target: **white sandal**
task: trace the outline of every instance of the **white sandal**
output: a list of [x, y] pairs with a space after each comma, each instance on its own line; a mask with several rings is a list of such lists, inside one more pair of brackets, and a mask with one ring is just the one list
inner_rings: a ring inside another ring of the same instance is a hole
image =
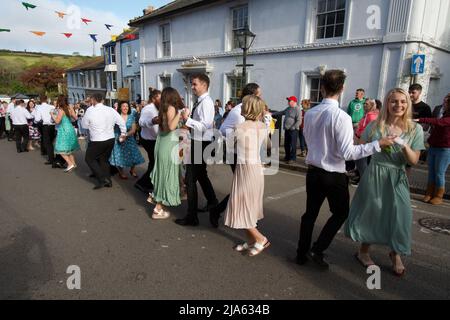
[[270, 242], [269, 242], [266, 237], [264, 244], [263, 244], [256, 242], [250, 250], [249, 255], [249, 256], [253, 257], [258, 255], [261, 253], [270, 246]]
[[242, 243], [244, 244], [240, 244], [236, 245], [233, 249], [238, 252], [242, 252], [250, 249], [250, 245], [247, 243]]
[[149, 193], [149, 195], [147, 201], [149, 203], [156, 205], [156, 203], [154, 199], [153, 193]]
[[156, 210], [156, 207], [153, 212], [152, 219], [158, 220], [162, 220], [167, 219], [170, 217], [170, 213], [162, 209], [159, 211]]

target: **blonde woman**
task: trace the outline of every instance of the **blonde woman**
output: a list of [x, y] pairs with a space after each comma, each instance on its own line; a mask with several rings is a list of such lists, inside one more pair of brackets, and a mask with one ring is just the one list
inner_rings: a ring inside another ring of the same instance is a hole
[[369, 254], [370, 245], [375, 244], [388, 246], [392, 250], [389, 254], [394, 274], [401, 277], [405, 271], [400, 255], [411, 255], [411, 237], [412, 215], [409, 187], [405, 169], [406, 165], [416, 165], [419, 159], [420, 151], [424, 149], [422, 127], [412, 121], [412, 103], [407, 92], [402, 89], [397, 88], [390, 91], [386, 97], [385, 103], [377, 120], [369, 124], [360, 138], [362, 143], [374, 141], [386, 136], [395, 136], [396, 145], [383, 149], [383, 151], [372, 156], [372, 160], [361, 180], [351, 205], [349, 216], [345, 229], [346, 235], [362, 244], [359, 251], [355, 256], [365, 267], [375, 264]]
[[244, 97], [241, 114], [245, 118], [245, 122], [236, 126], [235, 134], [237, 153], [237, 163], [232, 185], [232, 189], [225, 216], [225, 225], [234, 229], [244, 229], [246, 230], [249, 241], [235, 247], [235, 251], [242, 251], [249, 250], [249, 256], [255, 256], [259, 254], [271, 244], [266, 237], [257, 230], [257, 222], [263, 218], [264, 175], [260, 157], [260, 151], [262, 146], [267, 143], [268, 131], [266, 126], [262, 120], [265, 106], [265, 102], [260, 98], [254, 95]]

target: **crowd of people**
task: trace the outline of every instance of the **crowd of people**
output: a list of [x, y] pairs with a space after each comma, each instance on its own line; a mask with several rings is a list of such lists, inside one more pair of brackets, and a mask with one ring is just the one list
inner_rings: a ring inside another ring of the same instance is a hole
[[[272, 114], [264, 101], [261, 86], [251, 82], [243, 88], [240, 104], [234, 105], [230, 100], [223, 109], [219, 100], [214, 101], [209, 95], [210, 79], [206, 74], [192, 75], [192, 92], [197, 98], [192, 108], [187, 107], [177, 90], [169, 87], [162, 90], [150, 89], [148, 103], [143, 107], [122, 101], [111, 107], [105, 106], [103, 94], [95, 94], [82, 104], [69, 105], [66, 97], [60, 96], [51, 106], [46, 96], [41, 96], [39, 104], [13, 99], [10, 105], [3, 103], [0, 112], [2, 124], [0, 137], [6, 129], [7, 138], [14, 134], [18, 154], [40, 146], [42, 154], [47, 156], [47, 164], [56, 168], [63, 166], [68, 173], [78, 168], [73, 154], [80, 149], [79, 138], [87, 139], [85, 159], [95, 181], [94, 190], [112, 187], [111, 175], [114, 167], [121, 179], [128, 179], [125, 169], [136, 179], [135, 187], [145, 193], [153, 207], [152, 219], [165, 220], [171, 216], [171, 208], [179, 206], [187, 198], [187, 211], [185, 217], [174, 220], [180, 226], [199, 226], [198, 212], [208, 212], [211, 225], [216, 229], [223, 214], [224, 226], [245, 231], [247, 240], [235, 245], [234, 250], [256, 257], [271, 245], [268, 237], [258, 230], [258, 223], [264, 216], [263, 198], [265, 177], [262, 156], [270, 150], [275, 118], [280, 115], [284, 116], [286, 162], [295, 161], [298, 139], [308, 167], [306, 182], [307, 202], [301, 221], [296, 262], [301, 265], [311, 261], [324, 270], [329, 268], [324, 253], [330, 246], [339, 229], [344, 226], [346, 236], [361, 244], [354, 257], [365, 267], [376, 264], [370, 257], [370, 246], [377, 245], [388, 246], [394, 274], [401, 276], [406, 272], [400, 256], [411, 254], [412, 213], [407, 175], [408, 166], [416, 166], [425, 149], [424, 132], [431, 128], [428, 144], [429, 182], [425, 202], [440, 204], [445, 192], [445, 172], [450, 162], [450, 92], [433, 117], [420, 98], [421, 87], [413, 84], [408, 92], [399, 88], [390, 89], [383, 102], [366, 97], [363, 89], [358, 89], [346, 112], [339, 104], [346, 79], [344, 71], [330, 69], [321, 78], [323, 101], [312, 108], [309, 100], [298, 101], [296, 96], [287, 97], [288, 108]], [[229, 195], [219, 202], [208, 174], [208, 161], [220, 152], [234, 175]], [[312, 243], [314, 225], [325, 198], [329, 203], [331, 215], [316, 241]], [[357, 171], [359, 185], [351, 204], [349, 191], [349, 170]], [[145, 163], [138, 142], [148, 154], [148, 168], [141, 178], [137, 177], [136, 166]], [[207, 201], [206, 207], [199, 208], [197, 181]]]

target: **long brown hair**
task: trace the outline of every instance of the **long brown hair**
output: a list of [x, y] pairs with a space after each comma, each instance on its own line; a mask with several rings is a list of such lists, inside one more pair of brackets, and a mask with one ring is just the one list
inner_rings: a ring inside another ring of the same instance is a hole
[[63, 95], [59, 95], [57, 101], [57, 107], [63, 110], [67, 117], [70, 117], [70, 111], [67, 97]]
[[160, 126], [162, 131], [168, 128], [168, 121], [167, 114], [169, 106], [173, 106], [177, 111], [184, 108], [184, 105], [180, 96], [177, 90], [171, 87], [167, 87], [162, 91], [161, 96], [161, 105], [159, 110], [161, 119], [162, 120]]

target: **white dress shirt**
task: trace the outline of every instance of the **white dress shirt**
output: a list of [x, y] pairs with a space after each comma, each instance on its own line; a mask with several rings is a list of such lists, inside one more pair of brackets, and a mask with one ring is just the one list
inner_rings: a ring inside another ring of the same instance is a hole
[[55, 125], [55, 124], [50, 114], [50, 113], [54, 111], [55, 107], [46, 103], [44, 103], [35, 107], [35, 120], [33, 120], [37, 123], [41, 121], [43, 122], [43, 125]]
[[306, 163], [330, 172], [346, 173], [345, 161], [361, 159], [381, 151], [378, 140], [364, 145], [354, 145], [354, 132], [351, 118], [346, 112], [339, 108], [338, 101], [331, 99], [324, 99], [322, 103], [305, 113], [303, 133], [308, 147], [308, 154], [306, 159]]
[[10, 115], [13, 125], [27, 125], [28, 123], [28, 119], [33, 119], [33, 117], [26, 108], [21, 106], [16, 106]]
[[159, 132], [159, 125], [153, 124], [152, 120], [159, 115], [159, 111], [153, 103], [151, 103], [143, 108], [139, 120], [139, 124], [141, 127], [141, 135], [143, 139], [148, 140], [156, 140]]
[[125, 122], [118, 112], [111, 108], [100, 103], [92, 107], [88, 108], [82, 120], [82, 127], [89, 130], [90, 141], [97, 142], [106, 141], [115, 138], [114, 130], [116, 123], [119, 127], [122, 135], [126, 135], [126, 126]]
[[192, 110], [192, 118], [189, 118], [186, 122], [186, 126], [193, 129], [193, 136], [194, 140], [211, 141], [213, 136], [214, 120], [215, 114], [215, 110], [214, 103], [208, 93], [205, 93], [198, 98], [197, 107]]
[[221, 133], [226, 138], [228, 133], [233, 133], [236, 128], [236, 126], [240, 124], [245, 122], [245, 119], [241, 114], [242, 103], [236, 106], [231, 110], [230, 111], [219, 129]]
[[8, 114], [12, 114], [11, 113], [15, 108], [14, 102], [13, 104], [12, 102], [8, 104], [7, 111]]

